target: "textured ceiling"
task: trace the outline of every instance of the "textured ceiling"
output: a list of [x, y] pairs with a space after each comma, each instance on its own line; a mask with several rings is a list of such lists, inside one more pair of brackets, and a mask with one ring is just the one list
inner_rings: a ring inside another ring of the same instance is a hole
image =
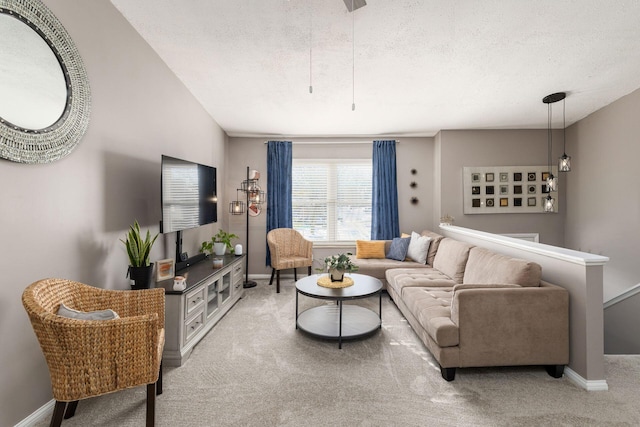
[[[640, 1], [602, 0], [561, 1], [489, 0], [367, 0], [367, 5], [349, 14], [343, 0], [111, 0], [118, 9], [197, 98], [222, 128], [231, 136], [274, 135], [299, 136], [412, 135], [431, 136], [443, 129], [546, 128], [548, 110], [541, 98], [553, 92], [566, 91], [567, 125], [576, 121], [640, 87]], [[554, 103], [554, 127], [562, 127], [561, 106]], [[355, 54], [352, 50], [352, 19], [355, 27]], [[355, 56], [355, 72], [352, 76], [352, 60]], [[352, 94], [357, 108], [352, 112]], [[313, 93], [308, 93], [311, 80]]]

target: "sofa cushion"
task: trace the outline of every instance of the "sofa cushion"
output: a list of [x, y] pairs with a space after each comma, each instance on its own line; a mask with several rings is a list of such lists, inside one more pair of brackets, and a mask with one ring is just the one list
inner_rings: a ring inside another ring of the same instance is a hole
[[431, 239], [426, 236], [422, 236], [416, 232], [412, 232], [408, 249], [407, 255], [410, 259], [414, 261], [422, 264], [426, 264], [430, 243]]
[[480, 247], [475, 247], [470, 250], [462, 284], [513, 284], [525, 287], [536, 287], [540, 285], [541, 275], [541, 266], [537, 263], [502, 255]]
[[398, 295], [404, 297], [403, 290], [409, 287], [445, 288], [450, 289], [457, 284], [452, 279], [435, 269], [430, 267], [424, 268], [399, 268], [386, 271], [386, 278], [388, 286], [392, 287]]
[[453, 287], [453, 292], [471, 289], [499, 289], [518, 288], [522, 288], [522, 286], [514, 284], [458, 284]]
[[437, 288], [412, 287], [404, 289], [403, 299], [408, 309], [424, 328], [432, 339], [441, 347], [449, 347], [459, 345], [459, 336], [458, 327], [451, 321], [451, 303], [452, 293], [451, 289]]
[[386, 257], [385, 249], [385, 240], [380, 240], [372, 241], [356, 240], [356, 258], [361, 259], [381, 259]]
[[433, 264], [440, 242], [445, 237], [429, 230], [423, 230], [421, 233], [422, 236], [428, 236], [431, 240], [427, 257], [427, 261], [426, 261], [429, 266], [433, 266]]
[[440, 242], [434, 261], [433, 267], [451, 278], [458, 284], [463, 283], [465, 268], [469, 255], [469, 251], [474, 245], [448, 238], [444, 238]]
[[408, 250], [410, 242], [410, 238], [394, 238], [387, 253], [386, 258], [395, 260], [400, 261], [404, 261], [407, 255]]
[[350, 256], [350, 258], [359, 268], [358, 273], [368, 275], [383, 280], [385, 279], [385, 274], [387, 270], [401, 268], [428, 268], [425, 264], [421, 264], [411, 261], [399, 261], [385, 258], [383, 259], [358, 259], [354, 256]]

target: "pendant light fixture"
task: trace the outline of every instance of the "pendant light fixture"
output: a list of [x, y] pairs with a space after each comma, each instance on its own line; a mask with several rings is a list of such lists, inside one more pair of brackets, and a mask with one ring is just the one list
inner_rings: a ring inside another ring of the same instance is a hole
[[548, 194], [544, 201], [543, 206], [544, 212], [555, 212], [555, 200], [551, 195], [552, 192], [556, 192], [558, 188], [557, 178], [553, 174], [551, 161], [552, 157], [552, 104], [565, 99], [566, 95], [564, 92], [557, 92], [549, 95], [543, 98], [543, 103], [547, 104], [548, 108], [548, 127], [547, 131], [548, 141], [548, 165], [549, 169], [546, 184]]
[[231, 202], [229, 206], [229, 213], [233, 215], [240, 215], [245, 213], [245, 205], [243, 201], [239, 200], [238, 193], [239, 190], [237, 190], [237, 195], [236, 200]]
[[544, 200], [544, 212], [547, 213], [551, 213], [555, 212], [555, 206], [554, 208], [555, 200], [551, 195], [547, 195], [547, 196]]
[[566, 113], [565, 108], [566, 96], [563, 100], [563, 155], [559, 159], [559, 164], [558, 168], [559, 172], [567, 172], [571, 171], [571, 157], [566, 154]]

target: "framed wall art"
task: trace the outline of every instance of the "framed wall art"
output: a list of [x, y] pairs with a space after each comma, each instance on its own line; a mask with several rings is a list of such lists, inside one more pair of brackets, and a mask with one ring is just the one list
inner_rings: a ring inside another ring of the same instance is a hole
[[[549, 194], [546, 184], [546, 180], [549, 173], [549, 166], [500, 166], [496, 167], [463, 167], [463, 214], [535, 213], [543, 213], [543, 200]], [[557, 213], [559, 202], [558, 192], [556, 191], [550, 194], [556, 199], [555, 208]], [[552, 173], [558, 177], [557, 166], [552, 166]]]
[[156, 281], [160, 281], [173, 278], [175, 275], [175, 260], [171, 259], [165, 259], [157, 261], [157, 277]]

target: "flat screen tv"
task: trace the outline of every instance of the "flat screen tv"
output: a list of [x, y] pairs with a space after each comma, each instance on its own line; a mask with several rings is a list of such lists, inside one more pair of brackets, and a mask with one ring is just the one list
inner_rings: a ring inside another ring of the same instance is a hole
[[161, 196], [162, 218], [160, 229], [161, 234], [179, 231], [217, 222], [216, 183], [216, 168], [163, 155], [162, 159], [161, 182]]

